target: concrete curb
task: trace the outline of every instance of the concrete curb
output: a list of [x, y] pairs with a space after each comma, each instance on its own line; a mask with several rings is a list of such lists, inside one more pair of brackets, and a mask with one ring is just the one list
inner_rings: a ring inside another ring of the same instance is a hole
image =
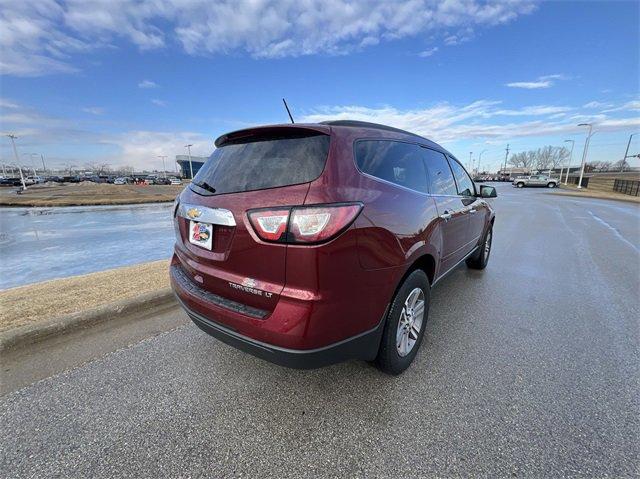
[[162, 309], [177, 303], [171, 288], [165, 288], [160, 290], [144, 294], [134, 298], [107, 304], [91, 310], [78, 312], [63, 316], [46, 320], [33, 324], [23, 326], [0, 333], [0, 353], [11, 349], [15, 349], [39, 342], [45, 339], [89, 327], [108, 320], [130, 316], [130, 320], [135, 320], [139, 313], [151, 313], [158, 309]]

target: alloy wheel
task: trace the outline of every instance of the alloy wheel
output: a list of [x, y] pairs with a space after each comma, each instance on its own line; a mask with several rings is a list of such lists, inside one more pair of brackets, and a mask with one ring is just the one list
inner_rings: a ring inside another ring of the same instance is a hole
[[410, 293], [407, 298], [402, 309], [398, 323], [396, 339], [396, 345], [398, 354], [403, 358], [410, 353], [418, 339], [421, 330], [425, 312], [425, 298], [424, 293], [421, 288], [414, 288]]
[[489, 257], [492, 243], [492, 230], [490, 229], [487, 234], [483, 249], [482, 253], [485, 264]]

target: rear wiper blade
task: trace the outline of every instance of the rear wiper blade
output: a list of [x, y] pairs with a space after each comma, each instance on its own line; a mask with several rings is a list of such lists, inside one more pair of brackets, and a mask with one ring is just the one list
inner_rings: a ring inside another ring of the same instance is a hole
[[191, 182], [195, 185], [212, 193], [216, 193], [216, 189], [204, 181], [203, 181], [199, 183], [195, 182]]

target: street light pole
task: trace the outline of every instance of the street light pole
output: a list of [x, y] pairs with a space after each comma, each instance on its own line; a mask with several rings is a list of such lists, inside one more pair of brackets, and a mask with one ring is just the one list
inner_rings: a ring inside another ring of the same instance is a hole
[[[570, 156], [567, 168], [567, 170], [564, 184], [567, 185], [569, 172], [572, 160], [572, 155], [575, 144], [575, 141], [570, 139], [566, 139], [568, 140], [564, 140], [564, 142], [571, 142], [572, 146], [570, 152]], [[562, 181], [562, 171], [561, 169], [560, 181]]]
[[484, 150], [482, 150], [479, 155], [478, 162], [476, 168], [477, 166], [477, 174], [480, 174], [480, 164], [481, 158], [483, 153], [487, 151], [486, 149]]
[[626, 149], [624, 157], [622, 161], [621, 168], [621, 172], [624, 172], [624, 168], [627, 157], [629, 157], [628, 154], [632, 137], [637, 133], [634, 133], [630, 135], [628, 143]]
[[473, 172], [473, 167], [472, 152], [469, 152], [470, 157], [469, 162], [469, 166], [471, 170], [472, 174]]
[[585, 141], [585, 145], [582, 158], [580, 175], [579, 180], [577, 187], [578, 189], [582, 189], [582, 183], [588, 150], [589, 142], [592, 135], [592, 129], [593, 125], [589, 123], [582, 123], [577, 126], [588, 126], [589, 130]]
[[20, 164], [20, 162], [17, 150], [15, 143], [15, 139], [17, 139], [17, 136], [13, 134], [9, 134], [7, 135], [11, 140], [14, 153], [14, 154], [19, 171], [23, 190], [27, 189], [25, 181]]
[[163, 166], [163, 170], [164, 178], [166, 178], [166, 172], [165, 161], [166, 155], [159, 155], [158, 157], [162, 159]]
[[34, 176], [37, 176], [37, 172], [35, 167], [34, 165], [33, 156], [36, 155], [36, 156], [39, 154], [35, 153], [31, 153], [30, 155], [30, 159], [32, 164], [32, 167], [34, 172]]
[[504, 166], [503, 175], [506, 173], [507, 163], [508, 155], [510, 150], [509, 145], [508, 143], [507, 146], [506, 150]]
[[190, 147], [194, 145], [193, 144], [189, 144], [184, 146], [188, 149], [188, 156], [189, 160], [190, 172], [191, 180], [193, 180], [193, 175], [192, 160], [191, 156]]
[[43, 171], [46, 176], [46, 167], [44, 158], [43, 154], [40, 154], [42, 163], [43, 165]]

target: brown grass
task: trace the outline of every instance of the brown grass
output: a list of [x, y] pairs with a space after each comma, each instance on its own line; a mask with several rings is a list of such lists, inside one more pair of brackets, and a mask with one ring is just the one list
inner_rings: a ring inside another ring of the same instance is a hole
[[62, 279], [58, 279], [0, 291], [0, 331], [4, 331], [31, 323], [85, 310], [92, 309], [105, 304], [134, 297], [168, 287], [169, 283], [168, 260], [163, 260]]
[[184, 185], [151, 185], [147, 186], [127, 185], [99, 184], [85, 182], [76, 184], [52, 184], [30, 186], [20, 194], [16, 193], [17, 188], [0, 188], [0, 206], [41, 206], [45, 207], [58, 206], [107, 205], [165, 202], [171, 202], [183, 189]]
[[562, 187], [558, 189], [554, 189], [553, 193], [559, 195], [581, 197], [603, 199], [609, 199], [629, 202], [636, 203], [640, 203], [640, 197], [628, 195], [612, 191], [590, 190], [587, 188], [579, 189], [574, 185], [562, 185]]

